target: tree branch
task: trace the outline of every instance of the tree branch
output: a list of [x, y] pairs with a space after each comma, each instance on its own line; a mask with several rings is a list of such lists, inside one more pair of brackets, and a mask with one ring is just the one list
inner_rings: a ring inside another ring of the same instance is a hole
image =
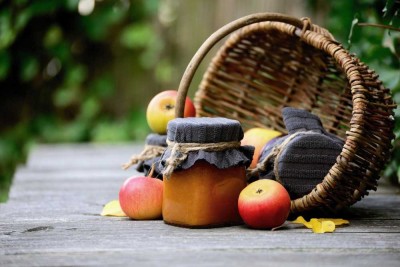
[[387, 29], [395, 31], [399, 31], [400, 33], [400, 28], [397, 28], [392, 26], [379, 24], [371, 23], [357, 23], [358, 26], [369, 26], [374, 27]]

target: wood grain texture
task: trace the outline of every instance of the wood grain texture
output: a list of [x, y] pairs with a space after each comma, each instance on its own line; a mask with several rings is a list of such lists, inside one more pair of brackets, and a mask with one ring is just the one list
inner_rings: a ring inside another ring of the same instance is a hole
[[[397, 266], [400, 259], [400, 197], [396, 188], [383, 187], [337, 216], [350, 220], [350, 225], [338, 227], [334, 233], [326, 234], [314, 234], [308, 229], [288, 222], [280, 229], [273, 231], [252, 230], [242, 225], [238, 226], [209, 229], [187, 229], [165, 225], [162, 220], [136, 221], [125, 218], [103, 217], [99, 215], [104, 204], [118, 197], [118, 190], [125, 178], [139, 174], [132, 168], [127, 171], [121, 170], [120, 165], [133, 153], [141, 150], [141, 144], [123, 144], [114, 146], [72, 145], [54, 145], [38, 146], [32, 153], [26, 166], [21, 166], [16, 173], [9, 201], [0, 205], [0, 266], [97, 266], [101, 265], [178, 266], [241, 266], [250, 264], [254, 266], [336, 266], [340, 265], [355, 266], [369, 266], [384, 263], [385, 266]], [[101, 155], [101, 160], [93, 160]], [[86, 167], [83, 162], [90, 162]]]

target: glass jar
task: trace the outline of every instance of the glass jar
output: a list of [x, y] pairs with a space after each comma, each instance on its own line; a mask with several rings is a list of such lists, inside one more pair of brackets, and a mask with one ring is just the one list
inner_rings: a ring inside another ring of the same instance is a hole
[[166, 223], [179, 226], [195, 228], [216, 227], [220, 226], [233, 225], [241, 223], [241, 219], [238, 212], [238, 197], [242, 189], [247, 185], [246, 168], [251, 162], [253, 153], [253, 147], [240, 146], [240, 141], [243, 137], [243, 132], [239, 121], [222, 118], [180, 118], [171, 121], [168, 125], [167, 138], [169, 145], [161, 160], [165, 168], [164, 179], [163, 218]]

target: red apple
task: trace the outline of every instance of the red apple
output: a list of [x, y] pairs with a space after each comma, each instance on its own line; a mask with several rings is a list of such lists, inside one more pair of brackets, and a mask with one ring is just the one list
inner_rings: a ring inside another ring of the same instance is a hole
[[286, 189], [277, 181], [266, 179], [258, 180], [250, 184], [242, 190], [239, 196], [238, 203], [239, 214], [240, 214], [243, 220], [249, 227], [257, 229], [271, 229], [282, 225], [288, 217], [290, 211], [291, 199]]
[[241, 145], [247, 145], [254, 146], [255, 148], [253, 159], [250, 165], [250, 168], [255, 168], [258, 162], [262, 149], [266, 143], [274, 138], [279, 136], [283, 134], [282, 133], [271, 129], [255, 127], [245, 131], [243, 139], [241, 141]]
[[[173, 90], [168, 90], [160, 93], [153, 97], [149, 103], [147, 108], [146, 115], [147, 121], [149, 126], [153, 132], [160, 134], [165, 134], [167, 130], [167, 125], [169, 121], [175, 118], [175, 108], [177, 95], [177, 91]], [[189, 97], [186, 97], [185, 104], [184, 113], [184, 117], [192, 117], [196, 116], [195, 108], [192, 102]]]
[[125, 181], [120, 189], [119, 194], [119, 200], [121, 208], [126, 215], [132, 219], [143, 220], [157, 219], [162, 217], [163, 184], [161, 180], [155, 178], [145, 177], [130, 177]]

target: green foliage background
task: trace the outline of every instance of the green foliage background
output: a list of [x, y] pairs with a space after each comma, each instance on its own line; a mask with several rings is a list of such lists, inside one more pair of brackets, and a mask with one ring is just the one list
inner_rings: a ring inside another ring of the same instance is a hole
[[[143, 139], [149, 131], [145, 121], [145, 102], [158, 91], [173, 87], [176, 80], [171, 77], [177, 73], [175, 65], [179, 53], [168, 35], [168, 28], [159, 21], [157, 14], [164, 0], [112, 0], [96, 1], [94, 12], [87, 16], [77, 13], [79, 0], [59, 0], [55, 1], [37, 0], [15, 0], [11, 1], [0, 1], [0, 168], [0, 201], [5, 201], [16, 165], [24, 161], [31, 145], [37, 142], [111, 142]], [[336, 1], [307, 0], [307, 4], [317, 12], [326, 12], [325, 26], [341, 42], [376, 71], [387, 87], [391, 88], [396, 102], [400, 104], [400, 33], [376, 27], [359, 27], [355, 20], [399, 27], [399, 1], [370, 0]], [[393, 182], [399, 178], [400, 146], [399, 142], [400, 130], [399, 113], [396, 109], [396, 139], [393, 159], [385, 173]], [[351, 33], [351, 47], [348, 41]]]
[[[109, 1], [96, 1], [94, 12], [85, 17], [78, 13], [78, 0], [59, 0], [55, 1], [39, 0], [16, 0], [1, 4], [0, 13], [0, 109], [1, 113], [0, 128], [0, 201], [6, 200], [8, 191], [16, 164], [24, 161], [30, 146], [36, 142], [110, 142], [143, 139], [149, 131], [145, 119], [142, 91], [149, 95], [160, 90], [161, 85], [168, 85], [171, 66], [168, 57], [160, 54], [166, 49], [160, 26], [154, 23], [159, 5], [159, 0]], [[129, 76], [131, 83], [126, 85], [125, 80]]]

